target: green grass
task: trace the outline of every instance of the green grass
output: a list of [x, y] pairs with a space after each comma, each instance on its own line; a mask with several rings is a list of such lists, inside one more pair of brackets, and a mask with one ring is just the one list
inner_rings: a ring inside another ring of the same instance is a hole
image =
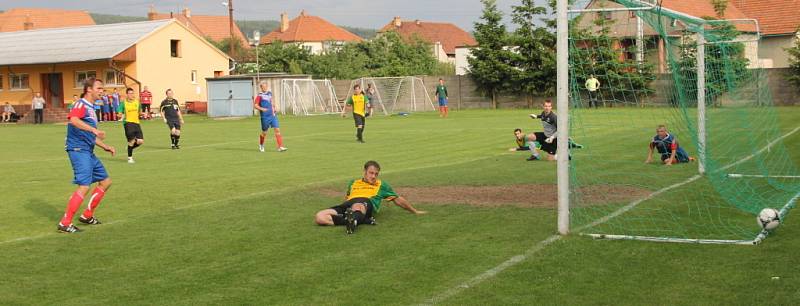
[[[365, 134], [366, 144], [355, 143], [352, 121], [334, 117], [280, 118], [288, 152], [257, 152], [257, 119], [218, 121], [190, 115], [183, 131], [181, 151], [170, 151], [167, 128], [160, 122], [144, 122], [145, 145], [135, 152], [136, 165], [125, 163], [123, 131], [117, 123], [100, 124], [122, 156], [112, 157], [98, 151], [114, 182], [96, 215], [107, 224], [87, 228], [78, 235], [55, 234], [55, 226], [73, 189], [70, 165], [63, 150], [64, 125], [0, 126], [1, 206], [6, 216], [0, 224], [0, 272], [0, 304], [132, 304], [139, 305], [296, 304], [419, 304], [524, 252], [555, 233], [555, 209], [510, 207], [486, 208], [450, 203], [415, 203], [430, 214], [416, 217], [397, 207], [385, 207], [378, 216], [379, 226], [362, 226], [355, 235], [345, 236], [343, 228], [314, 226], [313, 213], [338, 203], [342, 198], [325, 196], [320, 190], [342, 190], [347, 180], [361, 176], [360, 168], [367, 159], [379, 160], [383, 168], [380, 177], [396, 187], [454, 185], [554, 184], [555, 163], [524, 161], [525, 154], [505, 151], [512, 146], [511, 131], [518, 126], [528, 131], [541, 128], [525, 116], [529, 111], [455, 111], [445, 121], [432, 114], [370, 118]], [[656, 244], [641, 242], [594, 241], [574, 235], [560, 240], [490, 279], [443, 301], [447, 304], [791, 304], [800, 299], [796, 286], [800, 271], [793, 261], [800, 244], [800, 229], [791, 218], [775, 235], [758, 247]], [[647, 190], [655, 190], [693, 175], [692, 164], [668, 168], [642, 165], [645, 151], [640, 148], [652, 132], [651, 110], [615, 109], [582, 114], [580, 121], [598, 126], [574, 137], [588, 149], [575, 152], [575, 167], [610, 168], [619, 175], [597, 174], [612, 183], [626, 183], [619, 173], [631, 172]], [[620, 156], [603, 160], [590, 157], [612, 153], [604, 144], [606, 116], [629, 117], [635, 136], [624, 137]], [[795, 128], [800, 109], [786, 108], [779, 111], [781, 132]], [[786, 139], [794, 164], [800, 164], [800, 133]], [[669, 179], [650, 179], [667, 172]], [[267, 148], [275, 148], [271, 134]], [[702, 186], [687, 188], [690, 194]]]

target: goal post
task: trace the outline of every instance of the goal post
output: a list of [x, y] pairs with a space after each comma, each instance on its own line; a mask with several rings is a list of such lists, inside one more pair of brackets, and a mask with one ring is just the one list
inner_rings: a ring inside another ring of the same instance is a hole
[[374, 111], [378, 111], [384, 115], [389, 115], [401, 112], [411, 113], [409, 112], [434, 111], [435, 107], [427, 90], [423, 78], [412, 76], [406, 76], [404, 77], [366, 77], [353, 80], [348, 90], [346, 97], [353, 95], [353, 87], [358, 84], [370, 100]]
[[280, 100], [286, 107], [281, 108], [281, 113], [285, 115], [288, 110], [294, 115], [306, 116], [311, 115], [336, 114], [341, 112], [341, 107], [337, 100], [335, 90], [330, 80], [326, 79], [321, 80], [305, 79], [281, 79], [281, 85]]
[[[764, 208], [776, 208], [783, 221], [800, 197], [800, 171], [782, 141], [800, 128], [786, 132], [779, 129], [779, 120], [758, 56], [760, 29], [757, 21], [750, 19], [729, 20], [700, 18], [659, 6], [659, 1], [625, 0], [580, 1], [578, 6], [567, 0], [556, 0], [558, 153], [568, 151], [569, 139], [579, 137], [585, 148], [557, 156], [558, 209], [558, 232], [563, 235], [575, 233], [596, 238], [688, 243], [757, 244], [770, 234], [756, 223], [755, 216]], [[597, 92], [589, 93], [583, 83], [594, 77], [601, 83]], [[674, 158], [681, 163], [667, 166], [665, 161], [672, 161], [669, 151], [678, 147], [683, 151]], [[651, 164], [643, 164], [649, 144], [652, 154]], [[608, 109], [598, 111], [598, 100]]]

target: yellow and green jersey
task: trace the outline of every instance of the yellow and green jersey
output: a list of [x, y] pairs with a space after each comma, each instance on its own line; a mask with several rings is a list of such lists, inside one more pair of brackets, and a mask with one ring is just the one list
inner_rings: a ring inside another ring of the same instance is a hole
[[387, 183], [377, 179], [375, 184], [371, 184], [361, 179], [351, 180], [348, 186], [347, 196], [347, 200], [355, 198], [367, 198], [377, 213], [380, 209], [381, 200], [388, 200], [390, 201], [394, 199], [398, 196], [391, 187]]
[[136, 99], [130, 101], [124, 100], [119, 104], [117, 112], [123, 114], [123, 122], [137, 123], [140, 123], [139, 117], [140, 107], [140, 102]]
[[365, 116], [368, 102], [367, 97], [362, 94], [358, 94], [360, 95], [354, 95], [348, 98], [346, 102], [347, 105], [352, 105], [353, 107], [353, 112], [354, 114], [358, 114], [362, 116]]

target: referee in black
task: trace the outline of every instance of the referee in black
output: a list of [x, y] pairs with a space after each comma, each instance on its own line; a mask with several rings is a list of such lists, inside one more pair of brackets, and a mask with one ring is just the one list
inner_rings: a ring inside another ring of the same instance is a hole
[[174, 94], [171, 89], [167, 89], [166, 94], [167, 98], [162, 101], [160, 107], [160, 114], [170, 130], [170, 135], [172, 144], [171, 149], [180, 149], [179, 144], [181, 128], [184, 122], [178, 101], [173, 98]]

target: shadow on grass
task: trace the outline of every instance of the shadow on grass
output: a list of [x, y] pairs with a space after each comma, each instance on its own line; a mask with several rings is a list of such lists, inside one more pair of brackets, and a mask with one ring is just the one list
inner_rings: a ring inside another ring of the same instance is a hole
[[62, 204], [67, 205], [64, 203], [49, 203], [41, 199], [31, 199], [23, 205], [26, 209], [43, 218], [57, 222], [59, 217], [64, 213], [60, 205]]

